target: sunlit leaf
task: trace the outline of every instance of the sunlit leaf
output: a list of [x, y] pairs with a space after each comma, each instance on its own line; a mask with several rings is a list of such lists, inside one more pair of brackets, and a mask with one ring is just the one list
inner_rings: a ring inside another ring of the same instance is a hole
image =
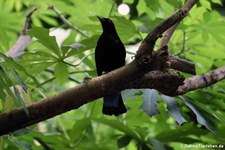
[[204, 0], [200, 0], [201, 5], [206, 8], [210, 10], [211, 10], [211, 5], [209, 1]]

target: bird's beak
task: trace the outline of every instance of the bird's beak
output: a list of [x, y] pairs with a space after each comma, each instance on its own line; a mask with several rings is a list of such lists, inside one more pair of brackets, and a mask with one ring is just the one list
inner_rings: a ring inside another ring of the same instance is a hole
[[102, 22], [106, 21], [105, 20], [103, 17], [99, 16], [96, 17]]

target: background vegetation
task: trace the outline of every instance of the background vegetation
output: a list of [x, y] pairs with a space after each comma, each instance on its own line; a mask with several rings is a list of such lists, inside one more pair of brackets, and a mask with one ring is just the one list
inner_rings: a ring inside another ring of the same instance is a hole
[[[120, 37], [127, 48], [127, 63], [131, 60], [134, 55], [138, 45], [151, 29], [161, 21], [172, 14], [184, 4], [185, 0], [115, 0], [66, 0], [62, 1], [52, 0], [39, 1], [33, 0], [0, 0], [0, 64], [1, 68], [0, 75], [0, 112], [6, 112], [22, 106], [26, 112], [26, 104], [32, 103], [79, 84], [87, 77], [96, 77], [94, 58], [94, 49], [99, 36], [102, 31], [97, 15], [111, 18], [115, 24]], [[174, 98], [159, 94], [156, 90], [149, 89], [127, 90], [123, 91], [123, 96], [129, 111], [125, 114], [118, 117], [101, 115], [102, 100], [100, 99], [85, 105], [77, 109], [32, 126], [1, 137], [0, 142], [2, 149], [47, 149], [114, 150], [120, 148], [126, 150], [143, 149], [180, 149], [191, 144], [209, 146], [214, 144], [218, 146], [225, 143], [225, 122], [223, 116], [225, 116], [225, 83], [221, 81], [215, 85], [188, 93], [182, 96]], [[200, 0], [198, 4], [191, 10], [189, 16], [180, 24], [168, 46], [171, 53], [182, 58], [192, 61], [196, 64], [197, 74], [206, 73], [225, 64], [225, 17], [225, 8], [221, 5], [223, 1], [213, 0]], [[26, 14], [33, 7], [37, 7], [37, 11], [32, 16], [32, 28], [26, 33], [34, 37], [21, 58], [14, 60], [4, 55], [14, 44], [23, 26]], [[131, 9], [130, 14], [123, 16], [117, 12], [117, 6], [122, 3], [127, 3]], [[53, 4], [72, 25], [66, 24], [53, 9], [48, 7]], [[187, 78], [191, 75], [183, 74]]]

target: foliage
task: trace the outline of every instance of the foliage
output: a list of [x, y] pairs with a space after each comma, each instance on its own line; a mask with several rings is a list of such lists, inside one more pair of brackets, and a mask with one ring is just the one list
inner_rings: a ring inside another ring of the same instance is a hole
[[[101, 27], [96, 15], [111, 17], [115, 24], [120, 37], [127, 47], [138, 44], [155, 25], [173, 13], [184, 4], [184, 0], [147, 0], [143, 1], [127, 0], [119, 0], [115, 1], [109, 0], [68, 0], [64, 1], [48, 0], [44, 1], [26, 0], [1, 0], [0, 5], [0, 31], [1, 35], [0, 40], [0, 84], [2, 89], [0, 93], [0, 112], [6, 112], [22, 105], [28, 116], [26, 105], [52, 95], [81, 83], [85, 77], [96, 77], [93, 53], [96, 43], [101, 32]], [[140, 149], [144, 150], [153, 149], [157, 150], [172, 149], [177, 149], [188, 144], [202, 145], [209, 144], [225, 144], [225, 137], [224, 133], [225, 125], [224, 119], [225, 101], [224, 95], [225, 83], [221, 82], [215, 85], [188, 93], [180, 97], [171, 97], [160, 95], [157, 91], [149, 89], [133, 90], [126, 90], [122, 92], [126, 104], [129, 109], [127, 113], [118, 117], [101, 115], [102, 100], [98, 100], [87, 104], [76, 110], [71, 111], [32, 126], [28, 129], [23, 129], [1, 138], [0, 142], [2, 149], [87, 149], [91, 150]], [[225, 25], [225, 19], [213, 6], [221, 4], [216, 0], [209, 1], [201, 0], [190, 12], [189, 16], [180, 24], [169, 45], [170, 52], [182, 58], [195, 62], [198, 74], [204, 73], [221, 66], [225, 64]], [[3, 54], [14, 44], [22, 27], [26, 12], [34, 6], [39, 9], [32, 15], [32, 28], [26, 33], [34, 37], [20, 60], [14, 60]], [[53, 10], [47, 8], [50, 3], [57, 7], [62, 13], [76, 28], [72, 29], [61, 20]], [[117, 11], [117, 7], [121, 2], [129, 4], [132, 12], [126, 16], [121, 16]], [[49, 36], [56, 30], [62, 30], [69, 33], [62, 41], [59, 36]], [[81, 35], [79, 31], [86, 33]], [[186, 73], [182, 75], [189, 77]]]

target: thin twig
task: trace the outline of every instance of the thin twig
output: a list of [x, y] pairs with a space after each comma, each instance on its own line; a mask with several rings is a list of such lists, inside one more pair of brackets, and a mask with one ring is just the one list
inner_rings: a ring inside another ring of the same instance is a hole
[[30, 28], [30, 22], [32, 14], [38, 9], [35, 7], [33, 8], [27, 13], [25, 21], [23, 28], [21, 32], [21, 35], [26, 35], [26, 31]]
[[85, 37], [88, 38], [90, 37], [88, 34], [81, 30], [77, 27], [75, 26], [67, 20], [61, 12], [53, 5], [49, 5], [49, 8], [53, 10], [59, 17], [63, 22], [65, 24], [72, 29], [73, 29]]

